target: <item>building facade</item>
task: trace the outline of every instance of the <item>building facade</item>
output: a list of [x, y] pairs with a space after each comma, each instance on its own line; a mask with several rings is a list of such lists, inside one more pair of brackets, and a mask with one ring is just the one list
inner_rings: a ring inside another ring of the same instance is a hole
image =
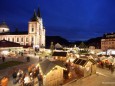
[[102, 39], [101, 40], [101, 49], [104, 50], [111, 49], [115, 49], [115, 33], [106, 33], [108, 34], [104, 34]]
[[28, 23], [28, 31], [19, 32], [18, 30], [14, 31], [15, 32], [10, 32], [10, 31], [7, 25], [4, 23], [0, 25], [0, 40], [5, 40], [18, 43], [22, 45], [25, 45], [34, 46], [32, 47], [37, 46], [41, 47], [45, 46], [45, 27], [44, 29], [43, 24], [39, 9], [38, 8], [38, 12], [37, 14], [35, 10], [33, 16]]

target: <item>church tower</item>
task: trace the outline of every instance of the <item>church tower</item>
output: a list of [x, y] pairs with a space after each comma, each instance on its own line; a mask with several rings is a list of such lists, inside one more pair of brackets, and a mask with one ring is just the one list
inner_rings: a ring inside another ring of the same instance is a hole
[[39, 8], [37, 14], [35, 10], [34, 11], [33, 17], [30, 19], [28, 26], [28, 31], [29, 39], [28, 37], [29, 45], [42, 47], [45, 46], [45, 28], [44, 30], [42, 19], [40, 13], [40, 11]]

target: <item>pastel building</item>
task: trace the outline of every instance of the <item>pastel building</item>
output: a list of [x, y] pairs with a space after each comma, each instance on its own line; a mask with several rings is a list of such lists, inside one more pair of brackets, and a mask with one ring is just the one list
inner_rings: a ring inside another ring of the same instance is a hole
[[115, 49], [115, 33], [106, 33], [108, 34], [104, 34], [102, 39], [101, 40], [101, 49], [104, 50], [111, 49]]
[[45, 28], [43, 27], [43, 23], [40, 13], [40, 12], [39, 8], [37, 14], [35, 10], [33, 16], [28, 23], [28, 31], [25, 31], [19, 32], [17, 28], [16, 31], [12, 32], [10, 32], [10, 30], [8, 26], [7, 26], [5, 22], [3, 22], [0, 26], [0, 40], [5, 40], [13, 42], [18, 43], [21, 45], [37, 46], [41, 47], [45, 46]]

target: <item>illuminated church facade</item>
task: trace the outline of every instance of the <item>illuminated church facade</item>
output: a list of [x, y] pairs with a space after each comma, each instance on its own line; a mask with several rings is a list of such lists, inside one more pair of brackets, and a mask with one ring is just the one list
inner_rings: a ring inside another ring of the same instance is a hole
[[10, 32], [10, 30], [8, 26], [7, 26], [5, 22], [3, 22], [0, 26], [0, 40], [5, 40], [21, 44], [22, 45], [37, 46], [41, 47], [45, 46], [45, 28], [44, 28], [42, 19], [40, 13], [40, 11], [39, 8], [37, 13], [35, 10], [33, 16], [28, 23], [28, 31], [19, 32], [18, 30], [14, 31], [15, 32]]

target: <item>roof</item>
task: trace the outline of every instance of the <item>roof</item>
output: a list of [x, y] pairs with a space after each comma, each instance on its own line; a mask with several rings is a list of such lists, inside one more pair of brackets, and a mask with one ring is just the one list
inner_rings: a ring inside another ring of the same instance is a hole
[[91, 63], [96, 64], [96, 62], [92, 59], [88, 59], [76, 58], [73, 62], [73, 63], [78, 65], [85, 66], [86, 65], [88, 61], [93, 62]]
[[44, 62], [39, 63], [41, 70], [43, 73], [43, 75], [47, 75], [48, 71], [49, 73], [50, 71], [51, 70], [57, 65], [63, 68], [65, 68], [65, 67], [62, 61], [51, 61], [47, 59], [43, 61]]
[[111, 35], [115, 34], [115, 32], [110, 32], [112, 33], [105, 33], [105, 35]]
[[2, 24], [0, 24], [0, 28], [9, 28], [5, 22], [2, 22]]
[[52, 56], [61, 56], [66, 57], [67, 56], [67, 52], [54, 52]]
[[73, 63], [84, 66], [86, 64], [87, 60], [83, 60], [83, 59], [76, 58], [73, 62]]
[[90, 61], [94, 64], [96, 64], [96, 61], [92, 59], [89, 59], [89, 61]]
[[34, 9], [34, 13], [33, 16], [30, 21], [38, 21], [38, 17], [35, 10]]
[[14, 42], [12, 42], [5, 40], [1, 40], [0, 43], [0, 47], [23, 47], [19, 44]]
[[92, 54], [90, 55], [94, 58], [98, 58], [98, 56], [94, 54]]
[[38, 7], [37, 16], [40, 17], [41, 17], [40, 10]]
[[105, 33], [103, 36], [104, 39], [115, 38], [115, 32], [110, 32], [112, 33]]
[[28, 34], [28, 31], [19, 31], [17, 32], [12, 32], [9, 34], [14, 35], [23, 35]]
[[19, 32], [12, 32], [0, 33], [0, 35], [27, 35], [29, 33], [26, 31], [21, 31]]

